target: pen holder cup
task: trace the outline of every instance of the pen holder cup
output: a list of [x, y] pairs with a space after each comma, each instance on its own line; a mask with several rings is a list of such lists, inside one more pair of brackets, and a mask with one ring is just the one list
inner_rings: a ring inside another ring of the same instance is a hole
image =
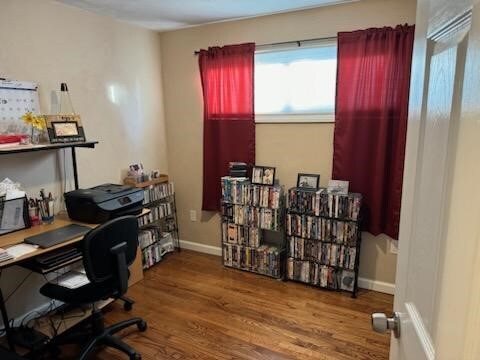
[[44, 224], [52, 224], [54, 222], [55, 216], [53, 215], [51, 216], [43, 216], [41, 217], [43, 225]]
[[55, 219], [55, 201], [52, 199], [48, 200], [50, 201], [45, 201], [43, 208], [44, 210], [40, 212], [42, 217], [42, 223], [45, 224], [52, 224]]

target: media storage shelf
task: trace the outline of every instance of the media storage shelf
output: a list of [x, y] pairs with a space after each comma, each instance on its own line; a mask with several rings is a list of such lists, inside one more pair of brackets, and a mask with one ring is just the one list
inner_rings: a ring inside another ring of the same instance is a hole
[[284, 193], [283, 187], [279, 185], [264, 185], [252, 184], [248, 178], [238, 178], [226, 176], [221, 179], [222, 195], [221, 205], [222, 259], [224, 266], [254, 273], [279, 279], [283, 279], [286, 252], [284, 223], [285, 219]]
[[330, 193], [325, 189], [316, 190], [297, 188], [290, 188], [287, 195], [288, 205], [286, 219], [287, 248], [286, 275], [287, 279], [331, 290], [344, 290], [352, 293], [352, 297], [356, 297], [358, 289], [358, 273], [361, 238], [360, 220], [361, 194], [351, 193], [343, 195]]
[[143, 205], [150, 210], [149, 213], [139, 217], [139, 245], [141, 250], [143, 269], [148, 269], [161, 261], [165, 255], [175, 250], [180, 248], [174, 186], [173, 182], [168, 182], [168, 177], [162, 174], [159, 179], [155, 179], [140, 183], [136, 183], [128, 178], [124, 180], [126, 184], [144, 189], [144, 201]]

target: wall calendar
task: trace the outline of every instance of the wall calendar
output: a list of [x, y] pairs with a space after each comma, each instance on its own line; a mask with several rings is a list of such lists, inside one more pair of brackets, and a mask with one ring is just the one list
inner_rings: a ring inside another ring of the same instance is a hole
[[6, 80], [0, 80], [0, 134], [19, 134], [23, 133], [27, 134], [31, 131], [29, 126], [22, 121], [21, 118], [26, 112], [31, 112], [36, 115], [40, 114], [39, 99], [36, 83], [24, 81]]

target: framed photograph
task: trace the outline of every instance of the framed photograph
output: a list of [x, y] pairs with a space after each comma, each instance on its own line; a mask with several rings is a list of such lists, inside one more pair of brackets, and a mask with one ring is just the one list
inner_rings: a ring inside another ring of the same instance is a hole
[[319, 188], [320, 175], [318, 174], [309, 174], [299, 173], [297, 177], [297, 187], [302, 188], [316, 189]]
[[273, 167], [263, 167], [263, 173], [262, 184], [267, 185], [274, 185], [275, 175], [275, 168]]
[[252, 172], [252, 184], [269, 185], [274, 185], [275, 177], [275, 172], [276, 168], [274, 167], [260, 166], [254, 166]]
[[82, 142], [86, 141], [84, 130], [82, 125], [80, 115], [44, 115], [43, 117], [45, 121], [48, 135], [50, 143], [54, 144], [59, 143]]
[[335, 180], [330, 180], [328, 185], [327, 192], [342, 195], [348, 195], [349, 183], [349, 181]]
[[263, 184], [263, 167], [258, 166], [254, 166], [252, 172], [252, 184]]
[[78, 130], [78, 126], [76, 122], [52, 122], [54, 133], [56, 137], [65, 137], [78, 136], [79, 134]]

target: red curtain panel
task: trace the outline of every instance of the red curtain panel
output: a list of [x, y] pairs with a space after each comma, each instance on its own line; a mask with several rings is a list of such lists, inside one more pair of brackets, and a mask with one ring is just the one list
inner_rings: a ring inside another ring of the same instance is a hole
[[203, 183], [203, 193], [202, 210], [219, 210], [221, 195], [220, 178], [228, 174], [228, 166], [230, 161], [238, 161], [253, 165], [255, 161], [255, 134], [253, 89], [254, 79], [254, 59], [255, 43], [242, 44], [219, 47], [211, 47], [207, 50], [201, 50], [199, 54], [199, 64], [203, 91], [204, 113]]
[[388, 27], [338, 33], [337, 92], [334, 138], [333, 179], [349, 180], [351, 191], [363, 193], [364, 198], [364, 229], [375, 235], [384, 233], [395, 239], [398, 238], [405, 150], [411, 62], [414, 37], [414, 26], [399, 25], [395, 29]]

